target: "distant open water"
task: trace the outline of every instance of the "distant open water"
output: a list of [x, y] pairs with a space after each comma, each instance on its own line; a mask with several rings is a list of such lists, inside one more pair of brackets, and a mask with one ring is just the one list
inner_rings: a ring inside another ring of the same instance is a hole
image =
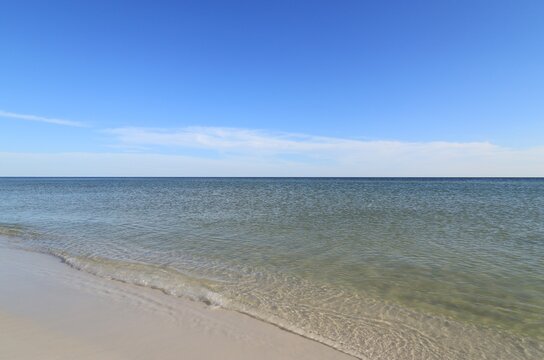
[[0, 232], [14, 244], [56, 255], [73, 267], [101, 276], [160, 289], [167, 293], [246, 313], [365, 359], [544, 359], [544, 179], [379, 179], [151, 178], [113, 179], [69, 178], [4, 178], [0, 180]]

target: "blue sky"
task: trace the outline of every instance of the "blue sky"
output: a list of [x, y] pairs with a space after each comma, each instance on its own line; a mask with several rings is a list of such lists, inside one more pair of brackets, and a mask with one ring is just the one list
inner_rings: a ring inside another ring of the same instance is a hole
[[202, 175], [267, 176], [544, 176], [544, 1], [473, 1], [224, 1], [13, 1], [0, 3], [0, 175], [95, 175], [198, 176]]

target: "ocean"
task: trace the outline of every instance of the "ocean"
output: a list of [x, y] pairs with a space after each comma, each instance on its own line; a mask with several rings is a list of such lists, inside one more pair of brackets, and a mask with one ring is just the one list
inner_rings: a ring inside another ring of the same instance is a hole
[[168, 294], [241, 312], [364, 359], [544, 359], [544, 179], [356, 178], [0, 178], [0, 234], [10, 245], [57, 256], [72, 267], [103, 277], [158, 289]]

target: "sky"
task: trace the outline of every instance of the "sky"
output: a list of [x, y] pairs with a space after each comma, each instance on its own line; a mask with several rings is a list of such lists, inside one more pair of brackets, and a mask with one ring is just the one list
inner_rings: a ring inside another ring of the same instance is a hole
[[0, 176], [544, 176], [544, 2], [540, 0], [318, 1], [28, 1], [0, 1]]

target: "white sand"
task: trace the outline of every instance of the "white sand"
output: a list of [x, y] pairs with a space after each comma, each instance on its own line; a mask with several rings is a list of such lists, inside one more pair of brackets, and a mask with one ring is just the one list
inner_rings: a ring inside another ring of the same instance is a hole
[[318, 343], [280, 329], [274, 326], [235, 312], [211, 308], [199, 303], [172, 297], [157, 291], [103, 279], [72, 269], [55, 258], [46, 255], [11, 249], [0, 245], [0, 359], [190, 359], [354, 359], [349, 356]]

